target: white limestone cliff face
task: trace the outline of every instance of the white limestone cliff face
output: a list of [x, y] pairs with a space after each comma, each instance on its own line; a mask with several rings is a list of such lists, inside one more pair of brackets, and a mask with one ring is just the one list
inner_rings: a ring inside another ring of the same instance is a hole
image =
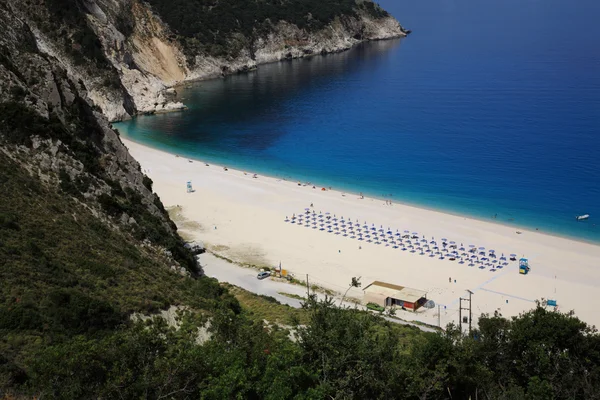
[[[344, 17], [334, 20], [330, 25], [318, 32], [310, 33], [286, 22], [279, 22], [271, 34], [256, 41], [252, 49], [243, 49], [236, 59], [217, 58], [201, 54], [196, 56], [192, 66], [188, 61], [174, 35], [166, 24], [141, 0], [85, 0], [88, 22], [102, 43], [105, 54], [118, 72], [121, 88], [108, 88], [103, 78], [84, 68], [73, 65], [68, 57], [39, 31], [33, 29], [41, 50], [59, 60], [70, 75], [83, 82], [88, 90], [88, 95], [110, 121], [126, 119], [136, 114], [163, 112], [185, 108], [184, 104], [173, 101], [173, 95], [166, 90], [187, 81], [213, 78], [254, 69], [257, 65], [281, 60], [342, 51], [364, 41], [385, 39], [406, 36], [405, 31], [393, 17], [375, 19], [365, 13], [355, 17]], [[127, 37], [117, 29], [119, 15], [123, 12], [130, 12], [134, 22], [134, 27]]]
[[[283, 21], [278, 23], [274, 31], [266, 37], [257, 41], [253, 58], [248, 49], [243, 51], [239, 57], [234, 60], [224, 60], [200, 55], [196, 57], [195, 64], [186, 76], [185, 80], [208, 79], [228, 74], [252, 69], [262, 64], [288, 59], [307, 57], [320, 54], [333, 53], [346, 50], [359, 43], [370, 40], [380, 40], [407, 36], [404, 30], [396, 20], [391, 17], [375, 20], [366, 15], [362, 15], [360, 19], [352, 18], [338, 19], [324, 29], [316, 33], [309, 33], [292, 24]], [[356, 34], [361, 34], [360, 38], [355, 38]]]
[[[283, 22], [279, 23], [274, 32], [267, 37], [259, 41], [255, 55], [256, 63], [261, 64], [287, 59], [305, 57], [320, 54], [333, 53], [346, 50], [359, 43], [370, 40], [378, 40], [406, 36], [398, 22], [392, 17], [375, 20], [365, 14], [358, 18], [349, 18], [337, 19], [326, 28], [311, 35], [294, 25]], [[356, 38], [357, 34], [361, 36]]]

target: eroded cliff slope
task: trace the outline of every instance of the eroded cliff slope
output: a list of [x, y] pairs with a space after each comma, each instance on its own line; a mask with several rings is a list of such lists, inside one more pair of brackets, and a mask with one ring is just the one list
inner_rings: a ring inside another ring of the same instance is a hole
[[[10, 4], [0, 3], [0, 26], [4, 27], [0, 40], [0, 153], [13, 164], [27, 171], [49, 189], [57, 191], [85, 209], [105, 224], [158, 253], [164, 253], [164, 262], [181, 272], [196, 274], [201, 272], [192, 256], [184, 250], [182, 240], [177, 236], [175, 226], [169, 218], [157, 195], [153, 193], [151, 180], [142, 173], [138, 162], [133, 159], [98, 107], [93, 104], [83, 80], [70, 73], [57, 58], [45, 52], [27, 22], [14, 13]], [[99, 62], [80, 64], [80, 69], [92, 71], [95, 78], [116, 79], [114, 96], [124, 91], [114, 71]], [[2, 163], [1, 168], [14, 168]], [[74, 48], [73, 60], [78, 56]]]
[[302, 0], [245, 2], [238, 0], [207, 1], [161, 0], [4, 0], [8, 9], [29, 27], [40, 51], [51, 56], [77, 81], [82, 81], [88, 91], [88, 96], [109, 120], [121, 120], [140, 113], [162, 112], [185, 107], [180, 103], [172, 102], [167, 88], [187, 80], [211, 78], [255, 68], [258, 64], [345, 50], [359, 42], [405, 36], [406, 32], [395, 19], [369, 0]]

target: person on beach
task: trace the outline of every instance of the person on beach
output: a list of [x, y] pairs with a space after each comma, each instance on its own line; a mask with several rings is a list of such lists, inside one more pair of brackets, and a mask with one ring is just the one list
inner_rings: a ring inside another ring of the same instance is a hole
[[314, 207], [313, 202], [312, 204], [311, 202], [310, 207]]
[[451, 277], [449, 277], [449, 283], [453, 282], [452, 281]]

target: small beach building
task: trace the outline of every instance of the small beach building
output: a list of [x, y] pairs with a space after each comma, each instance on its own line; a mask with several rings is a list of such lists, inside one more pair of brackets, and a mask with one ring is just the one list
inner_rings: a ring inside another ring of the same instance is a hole
[[370, 303], [374, 303], [384, 307], [393, 306], [400, 307], [407, 310], [415, 311], [427, 302], [426, 291], [406, 287], [379, 281], [374, 281], [363, 289], [364, 296], [363, 300], [365, 304]]

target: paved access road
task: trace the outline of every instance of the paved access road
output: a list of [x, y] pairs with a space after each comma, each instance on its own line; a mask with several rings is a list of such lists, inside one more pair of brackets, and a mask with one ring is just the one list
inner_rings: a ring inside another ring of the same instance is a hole
[[[216, 257], [209, 253], [204, 253], [198, 257], [206, 275], [215, 278], [220, 281], [229, 283], [254, 293], [273, 297], [281, 303], [297, 308], [301, 307], [301, 301], [279, 294], [281, 292], [295, 294], [299, 296], [306, 297], [306, 288], [298, 285], [281, 281], [273, 280], [269, 278], [261, 280], [257, 279], [257, 270], [250, 268], [244, 268]], [[434, 332], [434, 329], [394, 318], [384, 317], [385, 319], [395, 323], [414, 326], [424, 331]], [[344, 303], [344, 305], [354, 307], [354, 303]], [[318, 297], [323, 296], [318, 293]]]
[[257, 275], [258, 271], [254, 269], [241, 267], [216, 257], [209, 253], [204, 253], [198, 257], [206, 275], [210, 277], [213, 277], [222, 282], [227, 282], [251, 292], [262, 295], [271, 296], [280, 302], [298, 308], [301, 306], [301, 301], [296, 299], [281, 295], [277, 292], [282, 292], [294, 294], [299, 296], [306, 297], [306, 288], [293, 284], [278, 281], [268, 278], [261, 280], [257, 279]]

